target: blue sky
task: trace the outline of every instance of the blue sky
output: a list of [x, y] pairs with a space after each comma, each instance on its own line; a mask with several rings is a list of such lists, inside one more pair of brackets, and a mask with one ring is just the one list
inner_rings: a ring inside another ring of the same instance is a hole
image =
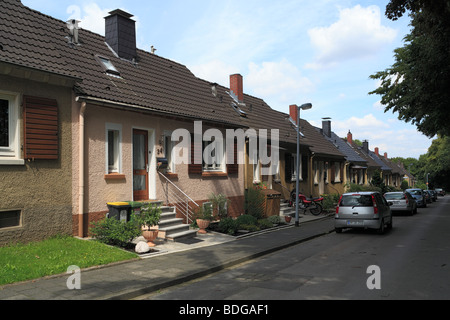
[[303, 112], [300, 116], [316, 126], [321, 126], [322, 117], [332, 117], [332, 130], [344, 138], [351, 129], [354, 139], [368, 140], [371, 150], [378, 146], [381, 153], [387, 152], [389, 157], [418, 157], [426, 152], [432, 141], [417, 131], [415, 126], [399, 121], [397, 114], [385, 113], [379, 96], [367, 94], [378, 86], [377, 82], [369, 79], [370, 75], [393, 65], [393, 50], [403, 45], [403, 38], [409, 31], [409, 20], [407, 16], [395, 21], [388, 20], [384, 14], [387, 1], [351, 0], [220, 0], [168, 0], [164, 1], [148, 0], [21, 0], [28, 7], [65, 21], [72, 17], [81, 20], [80, 27], [104, 35], [104, 18], [109, 11], [119, 8], [133, 14], [137, 24], [137, 39], [139, 48], [149, 51], [152, 45], [157, 49], [156, 54], [186, 65], [197, 77], [229, 87], [229, 74], [239, 73], [244, 76], [244, 92], [264, 99], [272, 108], [288, 113], [290, 104], [313, 103], [313, 109]]

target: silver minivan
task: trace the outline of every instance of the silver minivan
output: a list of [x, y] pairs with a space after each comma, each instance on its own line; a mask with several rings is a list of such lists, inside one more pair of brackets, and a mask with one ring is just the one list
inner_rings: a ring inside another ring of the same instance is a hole
[[393, 224], [392, 213], [390, 207], [393, 203], [388, 203], [384, 197], [378, 192], [351, 192], [342, 195], [336, 208], [335, 221], [335, 229], [338, 234], [345, 228], [353, 228], [376, 229], [380, 234], [384, 233], [386, 227], [391, 230]]

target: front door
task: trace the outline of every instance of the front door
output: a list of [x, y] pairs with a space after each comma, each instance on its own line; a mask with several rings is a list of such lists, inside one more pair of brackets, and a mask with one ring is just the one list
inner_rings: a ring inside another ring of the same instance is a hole
[[148, 137], [148, 131], [134, 129], [133, 132], [133, 195], [134, 201], [147, 200], [149, 199], [149, 186], [148, 182], [149, 180], [149, 176]]

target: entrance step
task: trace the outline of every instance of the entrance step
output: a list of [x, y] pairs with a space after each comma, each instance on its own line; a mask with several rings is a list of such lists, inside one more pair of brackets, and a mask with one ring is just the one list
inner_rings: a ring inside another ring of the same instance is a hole
[[188, 224], [184, 224], [182, 218], [176, 218], [176, 208], [169, 206], [161, 206], [161, 214], [160, 221], [158, 225], [159, 234], [158, 235], [159, 238], [163, 238], [169, 241], [175, 241], [192, 237], [195, 237], [197, 234], [197, 230], [190, 230], [190, 226]]

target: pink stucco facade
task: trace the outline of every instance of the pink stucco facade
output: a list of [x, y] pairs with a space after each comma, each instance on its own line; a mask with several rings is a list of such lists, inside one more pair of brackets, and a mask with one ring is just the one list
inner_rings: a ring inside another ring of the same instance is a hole
[[[165, 200], [165, 195], [163, 189], [163, 180], [157, 172], [157, 158], [166, 156], [164, 148], [164, 135], [178, 129], [183, 128], [193, 132], [194, 126], [194, 120], [179, 120], [150, 114], [124, 110], [96, 105], [87, 103], [84, 115], [84, 192], [83, 210], [85, 225], [89, 225], [89, 220], [96, 220], [105, 215], [108, 202], [129, 201], [133, 200], [133, 130], [137, 129], [148, 132], [149, 167], [148, 182], [149, 200]], [[244, 174], [243, 165], [240, 165], [238, 174], [217, 176], [193, 175], [188, 173], [188, 164], [176, 164], [173, 168], [170, 180], [195, 201], [204, 202], [211, 193], [223, 193], [233, 201], [243, 202], [244, 188]], [[80, 122], [79, 117], [81, 106], [81, 102], [75, 102], [72, 109], [73, 155], [73, 177], [72, 181], [73, 197], [74, 233], [77, 226], [77, 216], [80, 212], [80, 149]], [[118, 174], [108, 175], [107, 156], [107, 127], [117, 128], [120, 132], [120, 169]], [[241, 208], [242, 204], [238, 203], [234, 207]], [[210, 128], [205, 125], [204, 130]], [[225, 132], [223, 128], [218, 129]]]

